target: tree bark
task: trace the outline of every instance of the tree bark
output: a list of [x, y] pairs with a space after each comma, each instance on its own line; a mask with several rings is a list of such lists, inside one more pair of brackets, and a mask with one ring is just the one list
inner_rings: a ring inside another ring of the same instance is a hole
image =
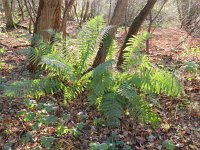
[[66, 31], [67, 23], [67, 19], [69, 15], [69, 11], [70, 12], [75, 1], [76, 0], [68, 0], [70, 1], [66, 0], [65, 1], [65, 8], [63, 17], [62, 22], [60, 27], [60, 31], [64, 32], [63, 33], [63, 36], [66, 37]]
[[127, 35], [121, 48], [119, 53], [117, 65], [118, 67], [121, 66], [124, 60], [123, 56], [124, 52], [125, 47], [126, 48], [129, 38], [130, 38], [134, 35], [138, 35], [137, 34], [141, 26], [152, 9], [157, 1], [158, 0], [148, 0], [147, 4], [145, 6], [141, 11], [136, 17], [133, 21], [130, 27]]
[[19, 0], [17, 0], [19, 8], [21, 12], [22, 21], [26, 20], [24, 18], [24, 16], [23, 3], [23, 2]]
[[99, 51], [98, 51], [92, 66], [94, 68], [98, 66], [100, 64], [104, 62], [105, 62], [105, 61], [107, 54], [108, 48], [112, 45], [106, 45], [108, 44], [112, 44], [107, 42], [108, 41], [110, 41], [110, 38], [114, 39], [116, 31], [117, 31], [117, 27], [119, 26], [122, 21], [124, 14], [125, 16], [126, 9], [128, 5], [128, 0], [118, 0], [114, 11], [111, 19], [109, 25], [112, 25], [117, 26], [111, 30], [110, 31], [108, 34], [108, 35], [104, 40], [100, 47]]
[[10, 3], [9, 5], [9, 0], [2, 0], [3, 4], [4, 12], [5, 12], [6, 22], [6, 29], [13, 29], [15, 27], [14, 24], [13, 16], [11, 10]]
[[[153, 17], [151, 12], [150, 10], [149, 17], [149, 23], [148, 30], [146, 30], [150, 33], [151, 33], [151, 29], [154, 22], [160, 14], [161, 12], [168, 0], [164, 0], [164, 1], [157, 13], [153, 19]], [[149, 46], [150, 44], [150, 40], [149, 38], [146, 42], [146, 51], [148, 55], [150, 52]]]
[[83, 21], [81, 22], [86, 22], [87, 16], [88, 18], [88, 13], [90, 4], [89, 0], [87, 0], [86, 4], [86, 8], [83, 16]]
[[[178, 0], [177, 1], [177, 5], [179, 12], [179, 17], [181, 22], [181, 26], [185, 31], [189, 33], [190, 33], [192, 29], [193, 31], [192, 35], [195, 35], [200, 36], [200, 32], [199, 27], [200, 29], [200, 24], [197, 24], [196, 26], [196, 21], [197, 23], [199, 19], [200, 21], [200, 10], [199, 12], [200, 8], [200, 1], [198, 0], [191, 0], [193, 1], [187, 0], [182, 0], [181, 2]], [[194, 27], [194, 31], [193, 29]]]
[[34, 33], [36, 33], [40, 34], [43, 38], [44, 41], [48, 41], [52, 38], [51, 37], [45, 30], [50, 29], [54, 29], [52, 30], [58, 31], [60, 26], [61, 12], [61, 0], [40, 0], [39, 2], [39, 6], [37, 15], [36, 20], [34, 27]]

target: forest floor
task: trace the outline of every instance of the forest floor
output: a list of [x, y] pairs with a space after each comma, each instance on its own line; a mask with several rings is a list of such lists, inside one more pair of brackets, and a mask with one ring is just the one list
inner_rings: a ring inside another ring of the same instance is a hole
[[[188, 35], [186, 33], [178, 29], [156, 29], [153, 34], [153, 38], [150, 42], [150, 57], [155, 64], [171, 70], [176, 69], [179, 73], [178, 77], [184, 85], [186, 95], [181, 98], [173, 99], [163, 95], [151, 100], [155, 107], [155, 110], [161, 118], [161, 122], [158, 128], [154, 129], [150, 126], [138, 123], [128, 117], [122, 118], [122, 122], [121, 129], [110, 129], [102, 125], [95, 122], [94, 118], [100, 118], [100, 113], [89, 106], [85, 97], [81, 97], [77, 100], [68, 103], [66, 107], [60, 105], [59, 101], [56, 103], [57, 109], [55, 113], [58, 118], [62, 119], [62, 114], [68, 114], [70, 117], [66, 124], [68, 128], [73, 128], [81, 122], [84, 122], [84, 126], [79, 136], [75, 138], [68, 134], [60, 137], [56, 137], [56, 143], [59, 143], [61, 148], [71, 150], [88, 149], [90, 142], [98, 142], [103, 143], [110, 137], [115, 135], [117, 141], [123, 141], [134, 149], [162, 149], [163, 140], [172, 140], [176, 148], [185, 150], [190, 149], [196, 150], [200, 148], [200, 75], [197, 73], [188, 73], [181, 67], [185, 63], [195, 61], [200, 65], [200, 54], [191, 51], [190, 47], [200, 47], [200, 39], [189, 37], [180, 46], [176, 46]], [[18, 150], [29, 149], [35, 149], [39, 144], [41, 136], [50, 136], [55, 137], [57, 127], [51, 126], [42, 127], [39, 131], [32, 132], [32, 136], [33, 141], [29, 142], [23, 142], [23, 137], [27, 132], [31, 132], [31, 128], [32, 124], [29, 122], [24, 122], [17, 115], [18, 112], [26, 107], [21, 98], [0, 97], [0, 147], [5, 149], [11, 147]], [[28, 72], [27, 67], [27, 61], [22, 47], [17, 47], [20, 45], [25, 45], [29, 43], [27, 39], [30, 35], [22, 30], [18, 29], [8, 33], [0, 33], [0, 94], [4, 94], [1, 91], [1, 85], [15, 81], [34, 78], [34, 75]], [[119, 44], [123, 42], [124, 32], [119, 32], [117, 36], [117, 40]], [[48, 97], [41, 100], [43, 102], [51, 101], [52, 99]], [[80, 117], [80, 112], [86, 116], [86, 120]], [[53, 149], [59, 149], [58, 147]]]

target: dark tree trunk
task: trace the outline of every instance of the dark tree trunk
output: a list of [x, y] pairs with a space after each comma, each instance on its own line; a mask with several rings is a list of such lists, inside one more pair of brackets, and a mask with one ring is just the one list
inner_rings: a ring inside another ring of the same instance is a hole
[[10, 5], [8, 0], [2, 0], [3, 4], [4, 11], [5, 11], [6, 25], [6, 29], [13, 29], [15, 26], [13, 19], [13, 15], [12, 14]]
[[110, 31], [108, 34], [109, 34], [104, 40], [102, 43], [93, 63], [92, 67], [94, 68], [98, 66], [100, 64], [104, 62], [105, 62], [105, 61], [107, 54], [108, 48], [112, 45], [110, 45], [109, 41], [115, 37], [115, 34], [117, 30], [117, 28], [120, 24], [122, 21], [123, 17], [125, 14], [128, 3], [128, 0], [118, 0], [114, 11], [113, 14], [113, 15], [110, 21], [109, 25], [112, 25], [117, 26], [111, 30]]
[[[51, 39], [51, 35], [49, 35], [47, 31], [44, 30], [50, 29], [54, 29], [52, 30], [58, 31], [60, 26], [61, 12], [61, 0], [40, 0], [39, 2], [39, 6], [38, 11], [34, 28], [34, 34], [38, 34], [42, 37], [45, 42], [49, 42]], [[31, 61], [29, 62], [28, 68], [30, 72], [35, 72], [38, 68], [37, 64], [36, 64]], [[32, 45], [33, 47], [35, 46], [33, 45]]]
[[61, 30], [63, 32], [63, 36], [66, 37], [67, 33], [66, 34], [67, 20], [69, 16], [69, 14], [75, 1], [76, 0], [69, 0], [71, 1], [65, 0], [65, 8], [62, 21], [60, 28], [60, 32]]
[[127, 35], [121, 48], [119, 53], [117, 65], [118, 67], [121, 66], [124, 60], [123, 56], [124, 52], [125, 47], [126, 48], [129, 38], [130, 38], [134, 35], [138, 35], [137, 34], [141, 26], [150, 12], [151, 10], [154, 6], [157, 1], [158, 0], [148, 0], [147, 4], [145, 6], [141, 11], [136, 17], [133, 21], [130, 27]]
[[50, 29], [54, 29], [52, 30], [58, 31], [60, 26], [61, 12], [61, 0], [40, 0], [39, 5], [38, 11], [34, 28], [34, 33], [38, 33], [43, 37], [44, 41], [48, 41], [52, 38], [51, 37], [45, 30]]
[[181, 22], [181, 27], [187, 32], [192, 35], [195, 35], [200, 36], [200, 32], [199, 27], [200, 29], [200, 24], [197, 22], [200, 20], [199, 15], [200, 17], [200, 1], [198, 0], [191, 0], [193, 1], [187, 0], [180, 0], [182, 1], [177, 0], [177, 5], [179, 13], [179, 17]]
[[85, 12], [83, 16], [83, 22], [85, 22], [88, 16], [88, 14], [90, 3], [88, 0], [86, 3], [86, 7]]

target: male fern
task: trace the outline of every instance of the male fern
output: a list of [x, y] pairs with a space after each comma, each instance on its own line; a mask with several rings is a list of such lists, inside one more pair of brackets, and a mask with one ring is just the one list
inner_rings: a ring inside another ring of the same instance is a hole
[[[6, 94], [12, 96], [32, 96], [39, 97], [47, 94], [54, 93], [58, 91], [62, 91], [65, 100], [75, 99], [78, 95], [88, 91], [88, 100], [91, 105], [96, 105], [97, 107], [102, 113], [108, 125], [114, 127], [119, 126], [125, 111], [128, 111], [131, 116], [145, 123], [151, 123], [155, 125], [160, 121], [159, 117], [154, 112], [146, 97], [151, 93], [158, 94], [165, 94], [169, 96], [180, 96], [183, 92], [182, 86], [173, 74], [167, 71], [154, 67], [151, 63], [148, 56], [144, 53], [144, 42], [151, 36], [147, 33], [143, 33], [130, 39], [124, 54], [125, 61], [122, 66], [123, 72], [120, 72], [115, 69], [113, 69], [115, 65], [114, 57], [115, 43], [112, 39], [104, 40], [108, 35], [108, 33], [113, 27], [109, 26], [104, 28], [104, 21], [102, 17], [96, 17], [87, 23], [80, 32], [77, 41], [76, 39], [77, 46], [73, 52], [70, 48], [70, 44], [63, 44], [64, 47], [58, 43], [63, 41], [59, 38], [55, 38], [55, 43], [46, 44], [42, 42], [33, 49], [30, 59], [34, 64], [39, 66], [48, 76], [41, 75], [40, 79], [17, 82], [7, 87]], [[93, 60], [103, 41], [105, 42], [107, 61], [88, 71], [87, 71], [91, 66], [91, 60]], [[75, 52], [76, 53], [81, 54], [74, 57]]]

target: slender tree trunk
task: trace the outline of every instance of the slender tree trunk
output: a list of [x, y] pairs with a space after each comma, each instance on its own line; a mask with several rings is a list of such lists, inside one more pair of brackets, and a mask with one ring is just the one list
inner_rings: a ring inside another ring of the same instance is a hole
[[87, 0], [86, 4], [86, 8], [83, 16], [83, 22], [85, 22], [88, 16], [88, 13], [90, 4], [89, 0]]
[[124, 52], [125, 47], [126, 48], [129, 38], [130, 38], [134, 35], [138, 35], [137, 34], [141, 26], [145, 20], [151, 10], [154, 6], [157, 1], [158, 0], [148, 0], [147, 4], [145, 6], [138, 15], [133, 21], [130, 27], [127, 35], [121, 48], [119, 53], [117, 65], [118, 67], [121, 66], [124, 60], [123, 56]]
[[67, 21], [69, 14], [75, 1], [76, 0], [70, 0], [68, 3], [68, 0], [65, 0], [65, 8], [63, 18], [61, 23], [60, 30], [61, 31], [63, 32], [63, 36], [66, 37], [66, 33]]
[[21, 12], [22, 21], [24, 21], [24, 13], [23, 6], [23, 2], [19, 0], [16, 1], [18, 1], [18, 5]]
[[34, 18], [32, 10], [28, 5], [27, 0], [24, 0], [24, 3], [30, 17], [30, 19], [34, 25], [35, 22], [35, 16]]
[[[151, 29], [154, 22], [160, 14], [161, 12], [168, 0], [164, 0], [163, 4], [162, 5], [157, 13], [153, 19], [152, 14], [150, 10], [149, 17], [149, 22], [150, 20], [149, 24], [148, 29], [147, 31], [150, 33], [151, 33]], [[150, 43], [150, 39], [149, 38], [146, 42], [146, 51], [148, 55], [150, 51], [149, 47]]]
[[110, 22], [112, 9], [112, 0], [109, 0], [110, 5], [109, 3], [109, 9], [108, 22]]
[[61, 10], [61, 0], [40, 0], [39, 4], [38, 13], [36, 19], [36, 20], [34, 28], [34, 33], [38, 33], [43, 37], [44, 41], [48, 41], [52, 38], [51, 37], [45, 30], [50, 29], [54, 29], [52, 30], [58, 31], [60, 26]]
[[[61, 12], [61, 0], [40, 0], [39, 2], [39, 6], [37, 15], [36, 20], [34, 27], [34, 34], [40, 34], [40, 36], [42, 36], [44, 41], [47, 42], [49, 42], [51, 39], [51, 35], [49, 35], [47, 31], [44, 30], [52, 29], [56, 31], [58, 31], [60, 26]], [[28, 68], [30, 72], [34, 72], [36, 71], [38, 66], [36, 65], [32, 62], [30, 62]]]
[[192, 35], [195, 35], [200, 36], [200, 32], [199, 27], [200, 29], [200, 24], [195, 25], [200, 19], [199, 15], [200, 17], [200, 1], [198, 0], [183, 0], [180, 2], [177, 0], [177, 6], [179, 10], [179, 14], [180, 18], [179, 16], [181, 22], [181, 26], [185, 31], [189, 33], [190, 33], [192, 29], [193, 31]]
[[9, 0], [2, 0], [5, 14], [6, 20], [6, 29], [13, 29], [15, 27], [14, 24], [13, 16], [11, 10], [10, 3], [9, 5]]
[[117, 32], [117, 27], [119, 26], [122, 21], [124, 15], [126, 11], [128, 4], [128, 0], [118, 0], [114, 11], [113, 14], [113, 15], [110, 21], [109, 25], [112, 25], [117, 26], [111, 30], [110, 30], [109, 34], [104, 40], [96, 56], [92, 66], [94, 68], [98, 66], [100, 64], [104, 62], [105, 62], [105, 61], [107, 54], [108, 48], [112, 45], [110, 45], [111, 43], [106, 42], [111, 40], [110, 39], [110, 38], [114, 38], [115, 36], [116, 30]]

